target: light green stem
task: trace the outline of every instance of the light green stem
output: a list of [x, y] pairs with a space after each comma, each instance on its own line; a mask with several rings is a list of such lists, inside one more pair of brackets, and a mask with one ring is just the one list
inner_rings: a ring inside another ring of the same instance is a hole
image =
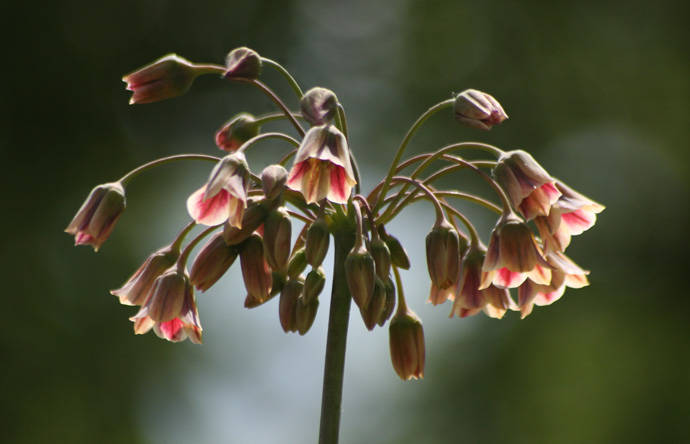
[[286, 79], [297, 96], [298, 100], [302, 98], [303, 93], [298, 83], [290, 73], [280, 64], [274, 60], [263, 57], [261, 57], [261, 61], [265, 64], [275, 69]]
[[178, 160], [204, 160], [213, 162], [217, 162], [221, 160], [219, 157], [200, 154], [183, 154], [179, 155], [175, 155], [162, 158], [149, 162], [138, 167], [124, 175], [119, 181], [123, 187], [133, 178], [139, 174], [151, 168]]

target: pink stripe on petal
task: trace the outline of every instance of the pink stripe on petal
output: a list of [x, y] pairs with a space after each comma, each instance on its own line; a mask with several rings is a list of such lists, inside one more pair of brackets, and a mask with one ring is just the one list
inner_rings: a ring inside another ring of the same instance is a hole
[[296, 191], [301, 191], [301, 181], [302, 177], [308, 169], [308, 161], [304, 161], [294, 165], [289, 174], [287, 181], [287, 185], [292, 189]]
[[551, 283], [551, 279], [552, 275], [551, 271], [549, 268], [538, 265], [536, 265], [534, 269], [527, 273], [529, 279], [538, 284], [543, 285], [547, 285]]
[[496, 287], [501, 288], [514, 288], [520, 286], [524, 282], [527, 277], [527, 273], [517, 272], [511, 272], [508, 268], [504, 267], [498, 270], [497, 269], [493, 279], [493, 283]]
[[559, 198], [562, 194], [556, 187], [554, 183], [546, 183], [540, 187], [545, 194], [549, 200], [550, 204], [554, 204]]
[[333, 165], [330, 170], [330, 187], [328, 195], [329, 200], [335, 203], [346, 203], [348, 198], [346, 190], [346, 179], [343, 167]]
[[596, 216], [583, 210], [577, 210], [573, 212], [562, 214], [561, 219], [567, 226], [572, 235], [577, 235], [592, 227], [596, 220]]
[[230, 195], [227, 191], [223, 189], [214, 196], [206, 200], [202, 199], [206, 188], [205, 186], [191, 194], [187, 201], [187, 208], [191, 217], [198, 223], [210, 226], [217, 225], [225, 221], [228, 217], [228, 208]]
[[78, 232], [75, 237], [75, 245], [82, 245], [89, 244], [94, 242], [94, 237], [86, 233], [82, 232]]
[[172, 341], [176, 341], [180, 340], [181, 333], [184, 333], [183, 328], [184, 326], [182, 322], [179, 318], [175, 318], [170, 321], [159, 324], [159, 330], [165, 339]]

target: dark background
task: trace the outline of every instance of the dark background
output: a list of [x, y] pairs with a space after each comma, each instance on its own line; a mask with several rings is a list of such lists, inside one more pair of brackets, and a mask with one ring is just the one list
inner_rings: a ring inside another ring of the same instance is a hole
[[[591, 272], [591, 287], [566, 293], [563, 299], [522, 321], [514, 314], [499, 322], [482, 317], [447, 320], [448, 307], [425, 306], [427, 278], [423, 255], [423, 238], [432, 223], [429, 206], [414, 206], [390, 227], [412, 254], [414, 271], [405, 274], [409, 304], [424, 320], [427, 339], [427, 372], [423, 382], [399, 383], [388, 362], [386, 329], [368, 333], [353, 315], [346, 371], [342, 442], [421, 443], [470, 442], [534, 443], [689, 442], [690, 359], [687, 286], [689, 46], [686, 2], [509, 2], [359, 1], [334, 3], [310, 1], [192, 2], [158, 0], [146, 2], [98, 2], [70, 1], [16, 4], [6, 13], [0, 142], [3, 154], [3, 317], [0, 344], [0, 441], [10, 443], [315, 442], [328, 302], [325, 296], [315, 326], [305, 338], [284, 335], [277, 322], [277, 302], [250, 312], [243, 309], [237, 265], [219, 288], [199, 297], [205, 345], [171, 345], [150, 335], [135, 337], [131, 331], [131, 309], [119, 306], [107, 290], [119, 286], [148, 253], [168, 241], [185, 221], [184, 198], [205, 180], [209, 165], [172, 165], [138, 178], [128, 190], [128, 211], [100, 253], [72, 246], [72, 239], [62, 232], [92, 186], [115, 179], [138, 164], [163, 155], [189, 151], [216, 154], [212, 133], [236, 111], [271, 111], [271, 103], [255, 91], [209, 77], [198, 80], [189, 94], [174, 101], [131, 107], [120, 76], [171, 51], [195, 61], [221, 62], [228, 49], [245, 44], [286, 65], [305, 88], [318, 85], [333, 88], [348, 111], [353, 149], [365, 166], [365, 191], [382, 176], [405, 129], [426, 108], [469, 86], [487, 91], [499, 99], [512, 119], [486, 134], [458, 126], [446, 113], [432, 119], [410, 146], [409, 154], [424, 152], [452, 141], [472, 139], [530, 151], [551, 173], [608, 206], [593, 229], [575, 239], [567, 253]], [[249, 157], [255, 172], [281, 149], [277, 144]], [[267, 70], [266, 81], [294, 103], [282, 78]], [[487, 234], [493, 220], [480, 211], [470, 212]], [[465, 189], [469, 176], [455, 186]]]

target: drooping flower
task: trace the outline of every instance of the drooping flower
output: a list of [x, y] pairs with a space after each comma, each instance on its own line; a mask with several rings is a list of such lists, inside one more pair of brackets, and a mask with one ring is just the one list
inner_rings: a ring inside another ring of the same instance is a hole
[[546, 255], [546, 258], [552, 268], [552, 277], [551, 282], [547, 285], [543, 285], [537, 284], [529, 280], [525, 281], [518, 289], [518, 302], [520, 309], [522, 319], [531, 313], [534, 305], [542, 306], [551, 304], [559, 299], [564, 293], [566, 287], [575, 288], [581, 288], [589, 285], [587, 277], [589, 271], [582, 269], [569, 258], [561, 252], [554, 252]]
[[313, 127], [307, 132], [297, 152], [293, 166], [289, 174], [287, 184], [289, 188], [302, 193], [308, 203], [317, 202], [325, 198], [335, 203], [346, 203], [352, 188], [356, 183], [351, 164], [347, 142], [345, 136], [334, 126], [327, 124]]
[[508, 117], [501, 105], [494, 97], [484, 92], [472, 89], [467, 89], [455, 97], [454, 108], [455, 117], [459, 122], [474, 128], [485, 130], [490, 130], [492, 126], [499, 124], [508, 118]]
[[436, 224], [430, 233], [426, 236], [426, 249], [428, 270], [431, 280], [431, 288], [429, 300], [432, 304], [436, 305], [445, 302], [453, 293], [452, 287], [457, 281], [459, 269], [459, 237], [457, 232], [448, 221], [444, 219]]
[[174, 54], [169, 54], [125, 76], [121, 79], [127, 83], [126, 89], [133, 92], [129, 104], [137, 104], [152, 103], [184, 94], [188, 91], [196, 77], [202, 73], [194, 64], [185, 59]]
[[330, 90], [320, 87], [315, 87], [306, 92], [300, 100], [300, 106], [303, 118], [313, 125], [320, 125], [330, 123], [336, 116], [338, 105], [338, 100], [335, 94]]
[[544, 248], [546, 252], [564, 251], [569, 244], [572, 236], [580, 234], [592, 227], [596, 221], [596, 215], [606, 208], [602, 205], [597, 203], [583, 195], [573, 190], [562, 182], [557, 181], [556, 186], [562, 194], [547, 217], [535, 217], [535, 222], [544, 243]]
[[197, 223], [210, 226], [217, 225], [227, 220], [233, 227], [242, 228], [242, 217], [247, 204], [247, 197], [249, 170], [245, 157], [240, 151], [226, 156], [214, 167], [206, 184], [192, 194], [187, 201], [187, 208], [190, 215]]
[[150, 255], [139, 268], [125, 283], [121, 288], [109, 291], [111, 294], [119, 298], [121, 304], [126, 305], [141, 305], [146, 302], [155, 281], [161, 274], [174, 265], [180, 253], [179, 248], [174, 248], [170, 246], [166, 246]]
[[134, 322], [134, 334], [144, 334], [153, 328], [156, 335], [172, 342], [180, 342], [187, 338], [194, 343], [200, 344], [202, 339], [202, 329], [199, 318], [193, 289], [187, 274], [173, 267], [157, 278], [153, 284], [153, 288], [145, 304], [141, 308], [137, 314], [129, 319]]
[[193, 286], [198, 290], [205, 291], [213, 285], [221, 278], [236, 259], [238, 252], [236, 247], [227, 245], [223, 238], [223, 233], [220, 232], [213, 235], [202, 248], [197, 255], [191, 268], [190, 276], [190, 280]]
[[101, 184], [93, 189], [70, 223], [64, 231], [75, 236], [75, 245], [92, 245], [95, 251], [106, 241], [126, 206], [124, 187], [118, 182]]
[[548, 216], [551, 208], [561, 196], [561, 192], [556, 186], [556, 180], [549, 175], [534, 159], [529, 153], [521, 150], [515, 150], [504, 153], [499, 159], [498, 163], [494, 169], [493, 174], [496, 180], [507, 193], [514, 207], [529, 221], [537, 216]]
[[528, 277], [533, 281], [540, 284], [548, 284], [551, 279], [551, 271], [549, 265], [543, 256], [542, 252], [531, 231], [515, 214], [511, 213], [500, 218], [492, 232], [488, 249], [482, 267], [483, 274], [480, 289], [488, 288], [492, 284], [499, 288], [515, 288], [522, 284]]
[[248, 113], [240, 113], [232, 118], [217, 131], [215, 135], [215, 143], [221, 149], [228, 152], [235, 152], [243, 144], [252, 138], [258, 135], [260, 130], [260, 126], [252, 115]]
[[501, 319], [507, 310], [515, 310], [517, 306], [510, 296], [508, 289], [497, 287], [491, 283], [487, 288], [481, 289], [482, 267], [486, 252], [481, 247], [471, 246], [463, 258], [461, 275], [455, 288], [456, 292], [454, 301], [450, 316], [469, 317], [483, 310], [488, 317]]
[[423, 378], [425, 362], [425, 350], [423, 326], [418, 316], [405, 306], [405, 310], [399, 310], [391, 320], [389, 328], [389, 340], [391, 359], [393, 367], [400, 378], [404, 380]]

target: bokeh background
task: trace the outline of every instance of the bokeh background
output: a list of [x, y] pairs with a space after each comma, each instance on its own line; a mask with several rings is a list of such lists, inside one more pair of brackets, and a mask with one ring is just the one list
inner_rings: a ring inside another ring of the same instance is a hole
[[[567, 292], [563, 299], [522, 321], [513, 313], [500, 322], [483, 317], [448, 319], [449, 306], [425, 305], [428, 283], [422, 242], [434, 215], [427, 204], [412, 206], [389, 229], [404, 241], [414, 267], [403, 275], [410, 305], [424, 320], [427, 343], [426, 377], [422, 381], [402, 383], [389, 364], [387, 328], [369, 333], [353, 311], [348, 345], [341, 435], [343, 443], [673, 443], [690, 442], [690, 299], [687, 294], [688, 206], [689, 41], [687, 1], [540, 2], [390, 1], [145, 1], [92, 2], [68, 0], [58, 2], [16, 3], [6, 13], [0, 140], [3, 156], [2, 276], [4, 304], [0, 350], [0, 441], [7, 443], [316, 443], [328, 304], [326, 293], [313, 329], [304, 337], [283, 334], [277, 319], [277, 300], [251, 311], [244, 309], [238, 264], [213, 290], [198, 296], [206, 343], [172, 345], [151, 335], [134, 337], [128, 319], [134, 309], [121, 306], [106, 290], [118, 287], [151, 251], [165, 244], [186, 221], [185, 197], [205, 180], [209, 165], [193, 163], [165, 166], [133, 181], [128, 191], [128, 211], [100, 253], [74, 247], [63, 230], [93, 185], [115, 179], [134, 166], [163, 155], [194, 151], [214, 154], [213, 132], [237, 111], [271, 112], [272, 104], [256, 90], [202, 77], [188, 95], [173, 101], [130, 107], [120, 76], [170, 51], [197, 61], [221, 62], [227, 50], [245, 44], [287, 66], [306, 88], [319, 85], [334, 89], [348, 112], [353, 149], [364, 168], [366, 190], [381, 177], [405, 129], [429, 106], [469, 86], [487, 91], [501, 100], [512, 119], [487, 134], [456, 125], [449, 113], [436, 115], [408, 148], [412, 155], [458, 140], [481, 140], [507, 148], [527, 148], [551, 173], [608, 206], [593, 229], [574, 239], [568, 254], [592, 271], [590, 288]], [[250, 152], [250, 163], [257, 172], [285, 147], [268, 145]], [[295, 105], [285, 82], [269, 69], [264, 79]], [[466, 208], [486, 236], [494, 219], [480, 210]], [[483, 191], [474, 178], [461, 175], [445, 185]]]

